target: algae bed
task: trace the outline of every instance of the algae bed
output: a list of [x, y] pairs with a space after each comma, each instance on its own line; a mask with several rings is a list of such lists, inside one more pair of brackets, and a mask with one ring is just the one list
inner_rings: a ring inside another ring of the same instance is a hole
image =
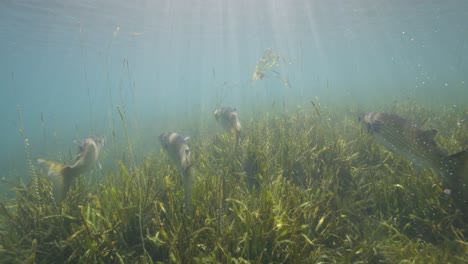
[[132, 157], [138, 150], [129, 137], [126, 146], [131, 154], [129, 159], [113, 161], [114, 166], [98, 177], [92, 172], [81, 176], [60, 205], [56, 204], [51, 194], [50, 180], [35, 166], [31, 167], [31, 181], [4, 182], [17, 194], [13, 199], [4, 198], [0, 205], [0, 261], [4, 263], [310, 263], [468, 263], [468, 220], [440, 186], [441, 178], [429, 169], [418, 171], [408, 162], [377, 144], [360, 126], [357, 117], [366, 110], [392, 112], [430, 128], [439, 129], [436, 141], [451, 154], [468, 147], [468, 111], [467, 107], [439, 106], [430, 108], [409, 102], [368, 109], [346, 106], [321, 106], [315, 110], [312, 105], [287, 108], [273, 105], [262, 111], [241, 111], [242, 141], [238, 148], [234, 149], [235, 137], [216, 128], [213, 116], [209, 116], [205, 125], [189, 141], [196, 173], [192, 189], [192, 213], [185, 212], [181, 174], [156, 144], [152, 153], [139, 153], [146, 158], [138, 162]]

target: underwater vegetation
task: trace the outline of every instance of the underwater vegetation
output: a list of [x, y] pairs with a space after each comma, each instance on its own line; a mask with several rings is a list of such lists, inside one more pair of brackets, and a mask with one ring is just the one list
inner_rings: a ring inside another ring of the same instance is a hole
[[[360, 125], [358, 117], [362, 109], [344, 106], [317, 107], [265, 109], [253, 118], [242, 112], [242, 142], [234, 149], [236, 138], [215, 128], [215, 121], [205, 129], [209, 132], [190, 140], [191, 161], [195, 171], [190, 197], [192, 210], [184, 210], [184, 183], [179, 169], [158, 146], [138, 164], [120, 161], [92, 186], [85, 178], [97, 176], [91, 173], [78, 177], [61, 204], [54, 203], [51, 183], [47, 176], [36, 170], [30, 184], [20, 181], [7, 183], [16, 193], [16, 198], [2, 201], [0, 205], [0, 262], [9, 263], [307, 263], [468, 263], [468, 219], [440, 185], [441, 177], [431, 169], [415, 170], [410, 162], [380, 146]], [[375, 110], [397, 114], [429, 128], [439, 129], [435, 139], [448, 153], [455, 153], [467, 148], [466, 109], [440, 106], [436, 110], [412, 103], [398, 103]]]
[[419, 170], [426, 168], [431, 168], [441, 176], [447, 188], [443, 191], [451, 195], [456, 203], [457, 207], [466, 213], [468, 208], [468, 177], [466, 176], [468, 171], [468, 150], [464, 150], [452, 155], [448, 155], [446, 151], [438, 147], [437, 143], [434, 139], [438, 131], [434, 129], [426, 130], [421, 129], [418, 125], [397, 115], [385, 113], [371, 112], [366, 114], [361, 119], [365, 128], [375, 139], [378, 142], [393, 152], [402, 156], [413, 164]]

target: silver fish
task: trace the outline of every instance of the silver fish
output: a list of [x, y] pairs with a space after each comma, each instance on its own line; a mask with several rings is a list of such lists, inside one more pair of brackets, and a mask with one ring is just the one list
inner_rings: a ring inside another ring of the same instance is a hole
[[414, 123], [394, 114], [371, 112], [364, 115], [362, 119], [362, 123], [365, 129], [374, 137], [376, 141], [384, 146], [388, 149], [402, 156], [413, 163], [416, 167], [423, 168], [431, 168], [443, 177], [455, 198], [464, 204], [468, 205], [468, 150], [464, 150], [458, 153], [449, 156], [446, 151], [440, 148], [437, 144], [434, 138], [437, 133], [436, 129], [427, 130], [423, 130]]
[[47, 174], [53, 182], [53, 187], [54, 197], [59, 204], [65, 197], [66, 194], [76, 178], [81, 174], [93, 168], [98, 163], [98, 160], [105, 141], [102, 137], [91, 136], [80, 142], [74, 142], [78, 144], [79, 148], [78, 154], [75, 160], [71, 165], [67, 165], [56, 162], [38, 158], [37, 163], [43, 167], [47, 172]]
[[238, 133], [240, 133], [241, 127], [241, 126], [238, 115], [235, 108], [227, 107], [223, 107], [215, 110], [214, 113], [215, 118], [227, 132]]
[[214, 110], [214, 115], [216, 120], [223, 128], [225, 130], [228, 132], [234, 133], [236, 137], [236, 146], [237, 146], [240, 140], [240, 138], [241, 124], [237, 113], [235, 108], [227, 107], [220, 107], [222, 108]]
[[159, 137], [162, 145], [164, 149], [172, 161], [178, 165], [179, 169], [183, 172], [187, 170], [191, 165], [191, 159], [190, 150], [187, 144], [188, 137], [184, 138], [174, 132], [168, 132], [160, 135]]
[[366, 114], [362, 120], [367, 130], [375, 139], [379, 143], [383, 145], [388, 149], [404, 157], [412, 162], [416, 166], [422, 168], [431, 167], [437, 170], [443, 170], [440, 165], [443, 159], [447, 156], [446, 152], [438, 147], [434, 139], [437, 132], [436, 130], [422, 130], [415, 124], [399, 116], [391, 114], [371, 112]]
[[161, 144], [171, 160], [176, 164], [181, 172], [183, 177], [185, 202], [187, 210], [190, 210], [191, 206], [191, 191], [193, 178], [193, 174], [190, 149], [187, 144], [188, 137], [184, 138], [178, 134], [174, 132], [168, 132], [166, 133], [162, 133], [159, 137]]

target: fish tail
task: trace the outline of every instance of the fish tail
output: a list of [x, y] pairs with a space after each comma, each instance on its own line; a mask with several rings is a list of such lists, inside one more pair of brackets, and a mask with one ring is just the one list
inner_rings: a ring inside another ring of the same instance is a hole
[[451, 165], [448, 181], [454, 200], [457, 205], [457, 207], [463, 210], [465, 214], [468, 214], [468, 148], [462, 151], [452, 155], [447, 158], [448, 159], [447, 163]]
[[42, 159], [37, 159], [37, 163], [45, 169], [46, 169], [47, 173], [50, 177], [58, 177], [64, 174], [65, 171], [67, 166], [60, 163]]
[[60, 163], [42, 159], [37, 159], [37, 163], [44, 168], [47, 172], [47, 174], [51, 180], [53, 184], [53, 189], [54, 197], [59, 204], [65, 197], [68, 190], [72, 184], [74, 179], [76, 175], [75, 171], [69, 166]]
[[186, 212], [190, 214], [192, 210], [191, 195], [192, 186], [195, 172], [192, 164], [190, 164], [184, 169], [183, 173], [184, 197]]
[[236, 151], [241, 140], [240, 131], [236, 131], [235, 136], [235, 143], [234, 150]]

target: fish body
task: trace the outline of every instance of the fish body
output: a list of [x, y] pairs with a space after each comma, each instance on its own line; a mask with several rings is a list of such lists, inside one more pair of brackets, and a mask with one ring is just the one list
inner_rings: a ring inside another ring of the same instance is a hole
[[214, 111], [214, 115], [216, 120], [223, 128], [225, 130], [234, 134], [235, 134], [236, 138], [236, 146], [237, 146], [240, 140], [240, 138], [241, 124], [237, 113], [235, 108], [227, 107], [223, 107]]
[[169, 157], [178, 167], [183, 177], [184, 190], [184, 194], [185, 204], [188, 211], [191, 209], [191, 191], [193, 179], [193, 173], [190, 150], [187, 144], [188, 137], [184, 138], [178, 134], [174, 132], [168, 132], [166, 133], [162, 133], [159, 137], [162, 146], [165, 151]]
[[434, 139], [435, 135], [437, 134], [437, 130], [423, 130], [414, 123], [407, 120], [397, 115], [392, 114], [371, 112], [366, 114], [362, 120], [367, 131], [374, 137], [376, 141], [384, 146], [388, 149], [404, 157], [412, 162], [416, 166], [421, 168], [432, 167], [436, 170], [441, 170], [440, 166], [443, 160], [448, 155], [445, 151], [438, 147]]
[[187, 144], [188, 137], [184, 138], [178, 134], [174, 132], [168, 132], [162, 134], [159, 136], [161, 144], [171, 160], [176, 163], [179, 168], [182, 172], [186, 171], [191, 165], [191, 157], [190, 150]]
[[468, 150], [464, 150], [458, 153], [449, 156], [446, 151], [440, 148], [437, 144], [434, 138], [437, 133], [436, 129], [426, 130], [422, 129], [414, 123], [397, 115], [387, 113], [371, 112], [363, 116], [362, 121], [364, 128], [374, 137], [376, 141], [384, 146], [388, 149], [402, 156], [413, 163], [416, 167], [423, 168], [432, 168], [444, 179], [458, 203], [468, 208]]
[[241, 129], [241, 126], [239, 118], [235, 108], [227, 107], [223, 107], [214, 111], [214, 115], [217, 122], [220, 123], [223, 128], [224, 129], [228, 132], [237, 133], [235, 134], [240, 133]]
[[104, 144], [104, 138], [93, 136], [90, 137], [81, 142], [76, 142], [79, 147], [79, 152], [74, 162], [70, 165], [63, 164], [56, 162], [43, 159], [37, 159], [37, 163], [46, 169], [48, 175], [53, 182], [54, 196], [57, 202], [61, 202], [65, 197], [68, 190], [73, 183], [76, 177], [85, 172], [93, 168], [98, 162], [99, 157]]

